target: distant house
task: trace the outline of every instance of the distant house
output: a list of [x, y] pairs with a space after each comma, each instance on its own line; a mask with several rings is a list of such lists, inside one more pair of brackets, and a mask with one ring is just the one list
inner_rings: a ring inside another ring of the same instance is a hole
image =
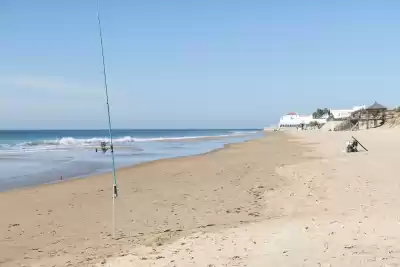
[[365, 104], [364, 106], [355, 106], [351, 109], [330, 109], [330, 112], [332, 116], [335, 120], [339, 120], [349, 118], [353, 112], [366, 108]]
[[312, 115], [300, 115], [294, 112], [290, 112], [280, 118], [279, 124], [279, 128], [288, 128], [299, 127], [302, 125], [308, 126], [310, 123], [314, 121], [319, 123], [322, 124], [326, 123], [327, 118], [315, 119], [314, 119]]
[[325, 124], [330, 117], [333, 117], [334, 120], [344, 120], [350, 117], [355, 112], [361, 110], [366, 109], [365, 105], [361, 106], [355, 106], [350, 109], [330, 109], [330, 114], [324, 114], [320, 119], [314, 119], [312, 115], [301, 115], [295, 112], [290, 112], [284, 115], [280, 119], [279, 124], [279, 128], [292, 128], [301, 127], [302, 125], [307, 126], [312, 122], [316, 122], [320, 124]]

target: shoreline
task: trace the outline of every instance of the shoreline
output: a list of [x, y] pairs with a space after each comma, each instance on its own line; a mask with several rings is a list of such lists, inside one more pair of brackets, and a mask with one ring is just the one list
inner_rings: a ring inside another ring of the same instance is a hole
[[[166, 158], [157, 159], [139, 163], [132, 165], [124, 166], [116, 168], [116, 172], [124, 171], [128, 171], [137, 168], [148, 166], [154, 163], [180, 159], [185, 158], [192, 158], [199, 157], [218, 152], [219, 151], [228, 148], [233, 145], [245, 143], [262, 138], [264, 136], [236, 143], [230, 143], [224, 144], [223, 148], [216, 148], [206, 152], [192, 155], [181, 156]], [[104, 170], [106, 171], [101, 171], [93, 173], [87, 175], [72, 177], [68, 177], [62, 180], [45, 183], [28, 186], [18, 187], [3, 191], [0, 191], [0, 194], [10, 192], [28, 189], [33, 189], [37, 187], [48, 186], [65, 183], [72, 182], [76, 180], [85, 179], [93, 179], [98, 176], [103, 175], [108, 175], [112, 176], [112, 170]]]
[[[301, 160], [304, 149], [295, 141], [288, 141], [289, 137], [282, 133], [265, 133], [265, 136], [242, 143], [228, 144], [223, 148], [199, 155], [179, 158], [159, 160], [117, 170], [120, 196], [116, 199], [117, 215], [116, 220], [118, 241], [110, 238], [111, 188], [112, 181], [109, 174], [103, 174], [61, 183], [42, 185], [32, 188], [26, 188], [0, 193], [0, 212], [8, 215], [5, 220], [0, 221], [0, 228], [6, 231], [0, 233], [0, 239], [5, 238], [0, 244], [0, 249], [6, 257], [0, 255], [0, 262], [6, 266], [12, 266], [17, 263], [25, 263], [29, 265], [39, 262], [44, 266], [61, 265], [68, 261], [74, 262], [74, 266], [97, 263], [104, 255], [115, 256], [132, 246], [157, 246], [168, 243], [197, 231], [211, 231], [233, 227], [274, 217], [276, 215], [264, 213], [263, 194], [273, 188], [283, 186], [286, 181], [275, 174], [276, 166]], [[92, 251], [89, 258], [83, 258], [82, 251], [87, 251], [89, 246]], [[17, 244], [24, 242], [24, 247], [9, 246], [10, 242]], [[12, 208], [6, 203], [14, 203], [18, 210]], [[40, 247], [43, 252], [35, 252], [34, 247]], [[56, 255], [49, 257], [48, 253]]]
[[[184, 155], [180, 156], [174, 156], [163, 158], [157, 158], [153, 160], [146, 161], [137, 163], [126, 164], [122, 164], [121, 166], [116, 168], [117, 171], [137, 167], [143, 164], [172, 159], [177, 159], [181, 158], [197, 156], [202, 155], [223, 149], [230, 145], [239, 143], [243, 143], [261, 138], [264, 136], [264, 132], [260, 131], [259, 132], [250, 134], [240, 134], [233, 136], [223, 136], [209, 137], [190, 139], [180, 139], [176, 141], [191, 142], [200, 142], [206, 140], [220, 140], [227, 139], [228, 141], [222, 146], [224, 147], [212, 148], [205, 152], [201, 152], [197, 153]], [[55, 184], [62, 183], [75, 180], [83, 179], [87, 179], [93, 176], [104, 175], [112, 172], [112, 167], [105, 168], [99, 169], [89, 173], [76, 176], [61, 175], [59, 180], [55, 179], [49, 182], [40, 183], [29, 185], [25, 185], [12, 187], [4, 190], [0, 190], [0, 194], [6, 192], [13, 191], [21, 189], [30, 188], [34, 188], [38, 186]], [[234, 138], [243, 138], [247, 137], [251, 139], [240, 141], [228, 140]], [[161, 140], [156, 142], [172, 142], [176, 140]]]

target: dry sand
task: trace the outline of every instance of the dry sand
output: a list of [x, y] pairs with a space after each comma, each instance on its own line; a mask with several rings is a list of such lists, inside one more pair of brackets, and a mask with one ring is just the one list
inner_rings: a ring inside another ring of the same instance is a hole
[[[400, 178], [397, 171], [400, 163], [400, 132], [397, 128], [356, 132], [299, 132], [288, 134], [268, 133], [266, 137], [241, 144], [236, 144], [215, 152], [200, 156], [160, 161], [119, 171], [120, 196], [117, 201], [118, 240], [111, 240], [110, 174], [51, 185], [13, 191], [0, 194], [0, 266], [90, 266], [94, 265], [118, 267], [133, 266], [363, 266], [400, 266]], [[345, 143], [353, 133], [370, 151], [348, 154], [343, 152]]]

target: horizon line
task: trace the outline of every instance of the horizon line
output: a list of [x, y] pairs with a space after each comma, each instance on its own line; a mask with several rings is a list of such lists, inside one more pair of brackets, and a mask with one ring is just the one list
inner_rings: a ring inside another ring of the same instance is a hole
[[[182, 130], [261, 130], [264, 128], [116, 128], [111, 130], [114, 130], [112, 131], [121, 130], [137, 130], [141, 131], [154, 130], [163, 130], [167, 131]], [[108, 129], [106, 128], [55, 128], [33, 129], [35, 128], [28, 129], [30, 128], [26, 129], [20, 128], [22, 129], [3, 128], [2, 130], [0, 127], [0, 131], [83, 131], [87, 130], [92, 131], [108, 131]]]

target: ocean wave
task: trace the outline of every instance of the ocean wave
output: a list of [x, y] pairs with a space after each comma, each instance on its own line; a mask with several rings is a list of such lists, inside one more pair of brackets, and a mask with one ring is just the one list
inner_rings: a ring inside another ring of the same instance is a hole
[[[43, 140], [29, 141], [18, 144], [18, 146], [22, 147], [41, 146], [45, 145], [46, 146], [67, 146], [65, 147], [74, 146], [83, 146], [98, 145], [102, 142], [110, 143], [110, 139], [108, 138], [94, 138], [84, 139], [69, 137], [64, 137], [62, 138], [51, 140]], [[113, 139], [114, 144], [115, 143], [124, 143], [135, 142], [134, 138], [127, 136], [126, 137]]]
[[237, 135], [242, 135], [251, 134], [255, 134], [259, 132], [260, 131], [231, 131], [232, 134]]
[[[105, 137], [103, 138], [96, 137], [85, 139], [69, 137], [58, 138], [60, 139], [46, 140], [41, 140], [29, 141], [18, 144], [17, 146], [23, 148], [37, 146], [44, 146], [49, 147], [53, 146], [72, 147], [81, 147], [99, 145], [103, 142], [110, 143], [110, 139]], [[247, 134], [252, 134], [257, 132], [236, 131], [238, 132], [232, 132], [228, 134], [219, 135], [197, 136], [168, 137], [162, 137], [142, 138], [127, 136], [112, 139], [114, 144], [127, 144], [135, 142], [144, 142], [167, 141], [174, 141], [196, 139], [214, 138], [229, 137]]]
[[[110, 139], [106, 137], [102, 138], [98, 137], [88, 138], [89, 139], [82, 138], [64, 137], [59, 139], [47, 140], [40, 140], [28, 141], [20, 143], [11, 147], [6, 144], [0, 146], [5, 149], [16, 148], [27, 150], [33, 149], [33, 147], [37, 147], [44, 150], [53, 149], [56, 147], [59, 148], [82, 147], [83, 148], [88, 147], [99, 146], [103, 142], [110, 143]], [[138, 142], [145, 142], [168, 141], [172, 141], [200, 139], [216, 138], [233, 137], [237, 136], [257, 133], [257, 131], [233, 131], [226, 134], [218, 135], [196, 136], [168, 137], [161, 137], [143, 138], [128, 136], [114, 138], [113, 141], [114, 145], [127, 145], [131, 143]]]

